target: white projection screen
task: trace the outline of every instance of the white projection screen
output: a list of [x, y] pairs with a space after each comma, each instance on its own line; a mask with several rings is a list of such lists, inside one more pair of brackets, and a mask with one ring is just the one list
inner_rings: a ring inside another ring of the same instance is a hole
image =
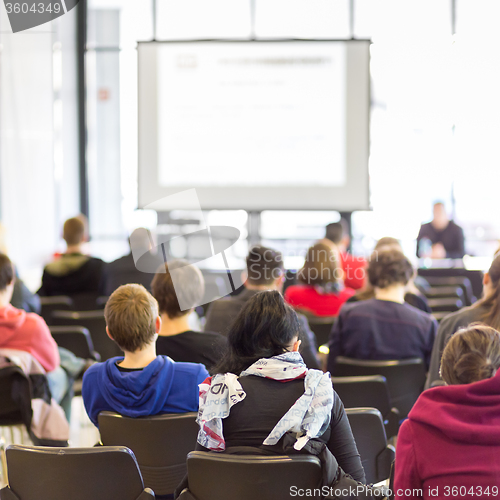
[[369, 183], [368, 172], [370, 93], [369, 56], [370, 42], [366, 40], [340, 41], [321, 40], [251, 41], [213, 41], [151, 42], [138, 43], [139, 81], [139, 206], [162, 210], [161, 198], [195, 187], [202, 209], [314, 209], [348, 211], [369, 209]]

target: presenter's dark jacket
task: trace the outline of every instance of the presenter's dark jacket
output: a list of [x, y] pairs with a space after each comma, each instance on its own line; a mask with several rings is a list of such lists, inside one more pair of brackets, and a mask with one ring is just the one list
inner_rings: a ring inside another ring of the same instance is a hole
[[464, 234], [462, 228], [452, 221], [450, 221], [447, 227], [443, 230], [439, 231], [435, 229], [431, 223], [423, 224], [420, 229], [417, 239], [417, 256], [420, 257], [420, 241], [425, 238], [430, 240], [432, 244], [441, 243], [445, 249], [447, 258], [461, 258], [465, 255], [464, 244]]
[[201, 363], [208, 369], [215, 365], [221, 358], [226, 346], [227, 342], [226, 338], [218, 333], [208, 332], [186, 331], [175, 335], [165, 336], [158, 336], [156, 343], [156, 350], [158, 355], [165, 355], [177, 362], [182, 362]]
[[[232, 323], [247, 301], [260, 291], [245, 288], [241, 293], [236, 296], [217, 300], [212, 303], [208, 309], [206, 318], [205, 331], [216, 332], [226, 336]], [[317, 349], [315, 337], [309, 326], [307, 319], [302, 315], [298, 314], [300, 324], [302, 333], [302, 342], [300, 348], [300, 352], [308, 368], [320, 369], [320, 365], [317, 356]]]
[[396, 499], [431, 499], [444, 500], [452, 498], [459, 499], [498, 498], [500, 469], [500, 375], [500, 371], [491, 378], [470, 384], [462, 384], [432, 388], [423, 392], [420, 396], [401, 427], [398, 436], [396, 453], [394, 490]]
[[63, 254], [54, 261], [46, 266], [43, 272], [42, 280], [42, 284], [37, 293], [42, 296], [49, 296], [62, 295], [73, 296], [83, 294], [89, 294], [104, 295], [104, 288], [106, 276], [106, 264], [100, 259], [77, 253], [71, 254]]
[[428, 368], [437, 328], [437, 322], [429, 315], [412, 306], [395, 302], [376, 299], [371, 299], [363, 301], [344, 305], [330, 335], [329, 348], [328, 369], [332, 374], [336, 356], [342, 356], [364, 360], [398, 360], [416, 357], [423, 359]]
[[479, 305], [466, 307], [445, 317], [440, 323], [436, 338], [432, 352], [430, 365], [426, 384], [426, 388], [430, 387], [434, 381], [441, 380], [439, 374], [441, 359], [444, 348], [450, 337], [460, 329], [466, 327], [472, 323], [480, 321], [487, 310]]

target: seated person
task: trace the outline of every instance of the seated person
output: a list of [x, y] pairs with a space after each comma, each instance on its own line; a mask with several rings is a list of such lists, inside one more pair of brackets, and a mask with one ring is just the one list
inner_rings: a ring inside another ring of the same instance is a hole
[[91, 421], [97, 426], [97, 416], [102, 411], [112, 411], [128, 417], [136, 417], [167, 413], [178, 413], [198, 411], [198, 386], [209, 374], [203, 365], [190, 363], [177, 363], [168, 357], [156, 354], [156, 337], [161, 328], [161, 320], [158, 314], [158, 305], [156, 301], [142, 285], [133, 284], [120, 286], [110, 297], [105, 308], [106, 330], [108, 335], [124, 351], [124, 357], [114, 357], [102, 363], [96, 363], [85, 372], [82, 385], [82, 395], [86, 411]]
[[105, 291], [105, 295], [109, 295], [120, 286], [129, 283], [135, 283], [143, 285], [149, 292], [151, 288], [151, 282], [159, 265], [163, 263], [163, 259], [157, 254], [151, 253], [152, 245], [149, 231], [144, 228], [137, 228], [131, 234], [129, 239], [130, 253], [108, 264], [107, 267]]
[[350, 237], [347, 223], [343, 218], [339, 222], [331, 223], [327, 225], [324, 239], [319, 241], [319, 243], [324, 243], [331, 246], [332, 244], [338, 248], [340, 264], [344, 272], [344, 283], [346, 287], [357, 290], [362, 288], [365, 282], [367, 262], [363, 257], [356, 257], [347, 252], [350, 242]]
[[437, 328], [437, 323], [431, 316], [404, 302], [405, 288], [413, 273], [412, 265], [402, 252], [393, 248], [379, 250], [369, 262], [368, 273], [369, 280], [375, 291], [375, 297], [364, 301], [345, 305], [342, 309], [331, 333], [329, 344], [328, 370], [332, 373], [337, 355], [358, 359], [371, 360], [397, 360], [416, 357], [422, 358], [428, 368]]
[[45, 267], [42, 278], [42, 284], [37, 293], [43, 296], [65, 295], [72, 296], [84, 294], [104, 295], [105, 263], [100, 259], [84, 255], [81, 249], [85, 239], [85, 224], [79, 216], [68, 220], [64, 223], [63, 236], [67, 246], [66, 252]]
[[[197, 267], [184, 260], [172, 260], [167, 264], [160, 265], [151, 285], [153, 297], [157, 300], [161, 317], [161, 325], [156, 343], [156, 353], [168, 356], [175, 361], [201, 363], [209, 368], [219, 361], [226, 346], [226, 338], [219, 334], [207, 332], [203, 333], [192, 331], [189, 324], [189, 316], [195, 306], [199, 304], [204, 294], [204, 282], [203, 275]], [[180, 304], [184, 305], [182, 310]]]
[[452, 336], [446, 347], [441, 362], [441, 374], [447, 385], [426, 390], [420, 396], [399, 431], [396, 453], [394, 489], [397, 499], [445, 499], [453, 496], [467, 499], [498, 497], [500, 470], [500, 432], [500, 336], [499, 332], [485, 325], [474, 324]]
[[[405, 294], [404, 298], [405, 302], [425, 312], [430, 313], [432, 312], [426, 297], [418, 289], [413, 282], [415, 275], [408, 282], [406, 286]], [[363, 288], [356, 292], [356, 293], [353, 297], [349, 298], [347, 302], [356, 302], [362, 300], [366, 300], [374, 297], [375, 294], [373, 286], [366, 280]], [[375, 244], [374, 252], [380, 251], [380, 249], [390, 247], [396, 248], [402, 252], [403, 250], [400, 243], [396, 238], [388, 237], [383, 237]]]
[[[0, 349], [10, 349], [28, 352], [37, 360], [46, 372], [49, 385], [53, 397], [64, 409], [69, 421], [70, 415], [72, 393], [72, 381], [62, 367], [58, 347], [45, 321], [40, 316], [13, 307], [10, 303], [15, 283], [15, 275], [11, 260], [5, 255], [0, 253]], [[76, 358], [81, 362], [75, 369], [78, 373], [83, 367], [84, 361]]]
[[[297, 316], [293, 309], [286, 304], [278, 291], [265, 291], [253, 295], [240, 311], [228, 334], [228, 351], [213, 371], [215, 375], [205, 381], [200, 387], [200, 407], [198, 421], [200, 428], [196, 450], [205, 451], [222, 451], [230, 447], [246, 446], [279, 450], [285, 443], [285, 433], [295, 441], [299, 430], [309, 429], [307, 436], [300, 438], [296, 445], [299, 449], [310, 439], [324, 443], [336, 459], [340, 467], [357, 481], [365, 482], [365, 474], [342, 402], [333, 389], [329, 374], [307, 368], [298, 352], [300, 341], [300, 330]], [[222, 386], [222, 391], [210, 391], [210, 387]], [[312, 417], [309, 427], [304, 421]]]
[[356, 292], [352, 289], [344, 287], [343, 278], [343, 271], [339, 264], [338, 253], [331, 247], [322, 243], [317, 243], [308, 249], [303, 267], [298, 271], [297, 278], [300, 284], [289, 286], [285, 291], [285, 300], [297, 310], [319, 316], [337, 316], [342, 305]]
[[496, 255], [488, 271], [484, 274], [483, 281], [483, 297], [472, 305], [464, 308], [445, 317], [440, 323], [432, 353], [430, 367], [426, 384], [426, 388], [430, 386], [434, 381], [440, 380], [439, 371], [443, 349], [450, 338], [456, 331], [475, 322], [481, 322], [500, 331], [500, 253]]
[[417, 257], [428, 257], [437, 259], [448, 258], [458, 259], [463, 258], [465, 253], [464, 246], [464, 236], [463, 229], [452, 220], [449, 219], [443, 202], [436, 202], [433, 207], [433, 220], [427, 224], [422, 224], [417, 239], [417, 244], [416, 249]]
[[[285, 274], [282, 255], [280, 252], [264, 246], [256, 245], [250, 249], [246, 262], [247, 268], [243, 291], [237, 295], [217, 300], [211, 303], [207, 311], [205, 329], [206, 331], [217, 332], [227, 336], [232, 323], [242, 308], [253, 296], [262, 291], [275, 290], [282, 292]], [[317, 348], [314, 334], [310, 329], [307, 319], [302, 315], [298, 315], [302, 334], [302, 342], [300, 352], [308, 368], [320, 368], [317, 356]]]

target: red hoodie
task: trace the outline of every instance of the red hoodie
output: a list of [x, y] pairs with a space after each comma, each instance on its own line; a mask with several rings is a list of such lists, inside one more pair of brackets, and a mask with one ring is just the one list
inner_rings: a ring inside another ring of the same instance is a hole
[[36, 314], [27, 312], [15, 308], [9, 304], [4, 308], [0, 309], [0, 348], [16, 349], [30, 353], [33, 357], [37, 359], [46, 371], [50, 372], [57, 368], [60, 364], [59, 354], [57, 345], [51, 334], [49, 329], [44, 320]]
[[427, 390], [420, 396], [400, 430], [397, 442], [394, 491], [396, 499], [455, 499], [500, 498], [500, 370], [494, 377], [471, 384], [439, 387]]

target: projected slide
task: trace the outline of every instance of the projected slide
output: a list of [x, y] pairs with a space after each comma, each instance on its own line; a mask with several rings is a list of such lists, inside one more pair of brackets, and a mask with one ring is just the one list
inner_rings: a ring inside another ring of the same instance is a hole
[[243, 44], [214, 43], [201, 45], [189, 44], [161, 45], [157, 53], [159, 98], [158, 102], [159, 182], [161, 186], [185, 185], [202, 186], [264, 186], [303, 185], [306, 172], [308, 184], [342, 186], [345, 181], [345, 46], [301, 43], [284, 45], [273, 43]]
[[[345, 211], [369, 209], [369, 180], [368, 173], [370, 94], [369, 60], [370, 42], [366, 40], [340, 41], [326, 40], [224, 41], [205, 41], [142, 42], [138, 44], [139, 93], [139, 165], [138, 190], [139, 206], [144, 207], [183, 190], [196, 188], [203, 209], [237, 209], [254, 210], [277, 209], [328, 209]], [[157, 210], [168, 210], [159, 203]]]

